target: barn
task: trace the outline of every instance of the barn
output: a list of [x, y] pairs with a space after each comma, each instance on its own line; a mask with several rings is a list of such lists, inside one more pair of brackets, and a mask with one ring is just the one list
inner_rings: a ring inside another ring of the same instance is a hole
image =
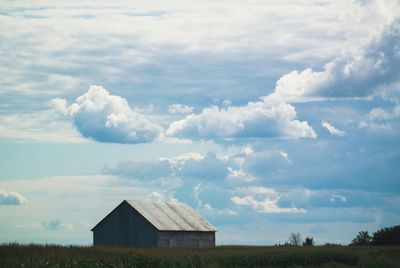
[[128, 246], [131, 247], [211, 247], [215, 246], [215, 235], [216, 229], [187, 205], [179, 202], [160, 202], [137, 200], [125, 200], [120, 204], [96, 225], [92, 228], [94, 245]]

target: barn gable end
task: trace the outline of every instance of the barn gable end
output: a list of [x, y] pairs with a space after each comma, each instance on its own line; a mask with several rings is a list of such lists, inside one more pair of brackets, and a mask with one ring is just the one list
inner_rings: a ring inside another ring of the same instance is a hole
[[171, 203], [131, 200], [125, 200], [112, 211], [92, 229], [94, 245], [130, 246], [133, 247], [206, 247], [215, 246], [215, 235], [216, 229], [205, 220], [198, 215], [194, 210], [185, 204], [176, 202]]
[[135, 247], [151, 247], [157, 244], [157, 229], [125, 201], [124, 201], [92, 229], [93, 233], [93, 239], [94, 245], [128, 246]]

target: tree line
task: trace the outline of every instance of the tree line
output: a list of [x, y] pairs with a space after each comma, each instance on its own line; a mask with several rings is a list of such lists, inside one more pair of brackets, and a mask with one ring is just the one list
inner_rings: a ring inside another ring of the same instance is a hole
[[[368, 231], [360, 231], [356, 237], [352, 241], [349, 245], [352, 246], [375, 245], [400, 245], [400, 225], [396, 226], [390, 227], [380, 229], [371, 235], [370, 235]], [[291, 233], [288, 240], [282, 245], [285, 246], [314, 246], [315, 243], [313, 237], [307, 237], [303, 240], [300, 233]], [[337, 244], [335, 244], [327, 243], [326, 246], [333, 246]], [[276, 244], [276, 246], [282, 246], [281, 244]]]
[[360, 231], [357, 236], [353, 239], [350, 245], [357, 245], [355, 246], [364, 245], [400, 245], [400, 225], [396, 226], [385, 228], [380, 229], [372, 234], [371, 236], [368, 231]]

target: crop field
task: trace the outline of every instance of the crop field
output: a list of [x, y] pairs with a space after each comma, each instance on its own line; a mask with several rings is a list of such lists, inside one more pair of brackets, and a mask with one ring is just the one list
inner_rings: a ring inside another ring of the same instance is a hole
[[98, 247], [59, 246], [55, 245], [35, 245], [1, 244], [0, 249], [0, 267], [111, 267], [139, 267], [144, 268], [161, 267], [227, 267], [231, 268], [240, 267], [371, 267], [400, 267], [400, 247], [396, 246], [386, 247], [376, 247], [372, 246], [360, 247], [336, 246], [299, 247], [291, 246], [257, 247], [233, 246], [222, 246], [214, 248], [200, 249], [145, 249]]

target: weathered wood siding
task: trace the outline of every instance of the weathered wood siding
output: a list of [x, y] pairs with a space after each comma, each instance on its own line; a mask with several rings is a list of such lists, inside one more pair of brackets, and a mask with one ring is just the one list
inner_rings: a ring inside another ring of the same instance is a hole
[[215, 232], [204, 232], [182, 231], [158, 231], [158, 247], [215, 247]]
[[97, 225], [93, 232], [94, 245], [128, 246], [135, 247], [157, 247], [158, 243], [157, 234], [157, 229], [151, 224], [141, 215], [127, 203], [123, 202], [104, 219], [101, 223]]

